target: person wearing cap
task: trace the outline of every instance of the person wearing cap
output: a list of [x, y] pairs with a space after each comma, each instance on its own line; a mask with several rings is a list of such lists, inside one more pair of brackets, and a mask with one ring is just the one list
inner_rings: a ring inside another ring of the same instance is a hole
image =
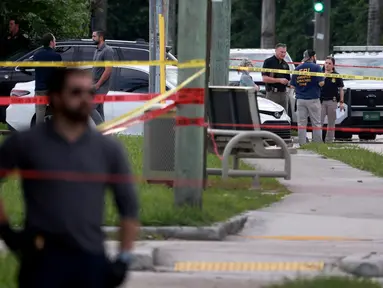
[[[297, 102], [298, 120], [298, 131], [299, 145], [303, 145], [307, 142], [306, 138], [308, 117], [310, 117], [312, 128], [313, 126], [313, 142], [322, 142], [321, 121], [321, 103], [320, 99], [321, 93], [321, 88], [324, 84], [324, 77], [318, 76], [299, 75], [293, 74], [291, 81], [291, 86], [295, 88]], [[303, 55], [303, 63], [296, 67], [295, 71], [304, 72], [313, 72], [322, 73], [322, 70], [320, 66], [316, 64], [316, 53], [312, 50], [306, 50]]]
[[[262, 77], [263, 81], [266, 85], [266, 98], [282, 106], [288, 112], [288, 101], [287, 87], [289, 86], [289, 82], [291, 78], [290, 74], [286, 74], [269, 72], [262, 72]], [[286, 70], [290, 71], [288, 63], [284, 59], [287, 52], [287, 48], [286, 44], [278, 43], [275, 48], [275, 53], [272, 57], [268, 58], [264, 61], [263, 68], [270, 69]]]
[[[257, 93], [259, 91], [259, 87], [254, 83], [253, 79], [247, 70], [239, 70], [238, 73], [241, 73], [240, 84], [240, 86], [245, 87], [254, 87]], [[252, 62], [248, 59], [243, 59], [240, 64], [240, 67], [249, 67], [249, 68], [253, 67], [253, 66]]]
[[[339, 104], [340, 111], [344, 110], [344, 89], [343, 91], [344, 84], [342, 78], [325, 77], [325, 83], [321, 90], [321, 99], [322, 107], [321, 120], [322, 128], [326, 116], [327, 116], [328, 122], [327, 127], [331, 129], [323, 131], [324, 141], [330, 143], [334, 141], [335, 135], [336, 110]], [[326, 74], [338, 74], [334, 68], [335, 63], [335, 59], [330, 56], [326, 57], [324, 68]]]

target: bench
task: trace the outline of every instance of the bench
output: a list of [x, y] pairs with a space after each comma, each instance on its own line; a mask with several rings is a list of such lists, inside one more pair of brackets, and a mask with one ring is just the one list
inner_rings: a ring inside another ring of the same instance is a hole
[[[207, 168], [208, 175], [220, 175], [224, 178], [231, 177], [280, 177], [290, 181], [291, 177], [291, 152], [287, 145], [283, 139], [277, 135], [269, 131], [261, 130], [259, 112], [255, 89], [251, 87], [219, 86], [210, 86], [207, 101], [207, 110], [209, 126], [208, 133], [209, 142], [208, 147], [210, 153], [219, 153], [222, 157], [222, 169], [212, 168]], [[279, 159], [284, 159], [284, 169], [280, 171], [239, 170], [239, 160], [244, 158]], [[265, 139], [272, 140], [278, 147], [270, 147], [265, 143]], [[229, 157], [233, 155], [233, 169], [229, 168]]]

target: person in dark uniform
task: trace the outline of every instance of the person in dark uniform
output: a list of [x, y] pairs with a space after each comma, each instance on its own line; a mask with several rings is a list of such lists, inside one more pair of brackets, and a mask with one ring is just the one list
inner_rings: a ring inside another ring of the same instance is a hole
[[[286, 91], [289, 84], [291, 78], [290, 74], [283, 74], [266, 72], [262, 72], [263, 81], [266, 85], [266, 98], [282, 106], [288, 112], [288, 96]], [[275, 53], [272, 57], [268, 58], [264, 61], [263, 68], [285, 70], [290, 70], [288, 63], [284, 59], [286, 55], [287, 51], [286, 52], [287, 46], [284, 44], [280, 43], [275, 46]]]
[[19, 21], [15, 18], [11, 18], [9, 22], [9, 34], [5, 36], [5, 38], [2, 43], [3, 47], [2, 52], [3, 54], [1, 58], [6, 59], [18, 53], [23, 52], [28, 52], [30, 47], [30, 41], [28, 35], [20, 30], [20, 25]]
[[[323, 140], [329, 143], [334, 142], [335, 134], [336, 111], [339, 102], [340, 111], [344, 111], [344, 92], [343, 88], [344, 86], [343, 79], [337, 78], [325, 77], [324, 85], [321, 89], [321, 104], [322, 108], [321, 115], [321, 124], [323, 128], [323, 126], [326, 115], [328, 120], [327, 128], [331, 128], [327, 132]], [[332, 74], [338, 74], [334, 68], [335, 64], [335, 60], [332, 56], [327, 56], [325, 62], [325, 73]]]
[[[11, 228], [0, 201], [0, 236], [11, 250], [17, 255], [20, 262], [19, 281], [19, 288], [59, 288], [68, 287], [107, 288], [116, 287], [123, 282], [132, 259], [131, 250], [136, 236], [138, 223], [137, 219], [138, 207], [135, 187], [132, 181], [131, 171], [122, 146], [116, 139], [106, 136], [88, 126], [88, 120], [93, 107], [94, 92], [91, 74], [83, 69], [56, 69], [47, 87], [49, 100], [54, 116], [46, 122], [40, 123], [29, 130], [13, 134], [4, 140], [0, 148], [0, 164], [1, 178], [5, 177], [15, 169], [20, 170], [26, 213], [24, 228], [20, 233]], [[104, 247], [104, 235], [102, 231], [105, 192], [106, 187], [111, 187], [120, 216], [120, 251], [116, 259], [112, 261], [105, 256]]]

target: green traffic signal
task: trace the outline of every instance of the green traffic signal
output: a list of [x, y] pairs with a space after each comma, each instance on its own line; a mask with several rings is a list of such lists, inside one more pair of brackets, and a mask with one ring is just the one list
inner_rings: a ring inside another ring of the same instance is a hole
[[324, 9], [324, 6], [322, 2], [316, 2], [314, 5], [314, 11], [318, 13], [322, 13]]

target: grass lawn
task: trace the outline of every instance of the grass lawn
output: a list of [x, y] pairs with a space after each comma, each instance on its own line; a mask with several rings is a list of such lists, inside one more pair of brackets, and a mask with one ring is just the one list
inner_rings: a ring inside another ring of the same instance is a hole
[[[158, 185], [142, 183], [138, 183], [141, 209], [140, 210], [141, 225], [148, 226], [187, 225], [201, 226], [224, 220], [246, 210], [254, 210], [268, 205], [279, 200], [289, 192], [274, 179], [268, 178], [261, 179], [262, 187], [262, 191], [258, 191], [248, 190], [251, 186], [251, 179], [247, 178], [234, 178], [224, 182], [220, 177], [209, 177], [209, 186], [203, 195], [203, 210], [188, 208], [176, 208], [173, 204], [173, 190], [163, 185]], [[5, 206], [12, 223], [17, 226], [21, 225], [24, 216], [19, 183], [16, 179], [9, 179], [3, 186], [1, 195], [5, 202]], [[120, 139], [129, 152], [130, 159], [135, 175], [142, 175], [143, 141], [143, 137], [133, 136], [121, 136]], [[105, 225], [116, 225], [118, 222], [118, 217], [112, 201], [111, 197], [106, 197]], [[208, 167], [220, 167], [220, 160], [214, 155], [209, 155], [208, 160]], [[263, 191], [273, 191], [277, 193], [260, 193]]]
[[288, 281], [282, 284], [266, 286], [265, 288], [379, 288], [382, 286], [377, 283], [364, 279], [360, 279], [339, 277], [319, 277], [312, 279], [303, 279], [292, 281]]
[[328, 144], [314, 143], [310, 143], [303, 146], [302, 145], [302, 149], [307, 149], [332, 159], [338, 160], [351, 166], [358, 169], [368, 171], [379, 177], [383, 177], [383, 166], [380, 164], [383, 163], [383, 155], [368, 150], [357, 146], [352, 145]]

